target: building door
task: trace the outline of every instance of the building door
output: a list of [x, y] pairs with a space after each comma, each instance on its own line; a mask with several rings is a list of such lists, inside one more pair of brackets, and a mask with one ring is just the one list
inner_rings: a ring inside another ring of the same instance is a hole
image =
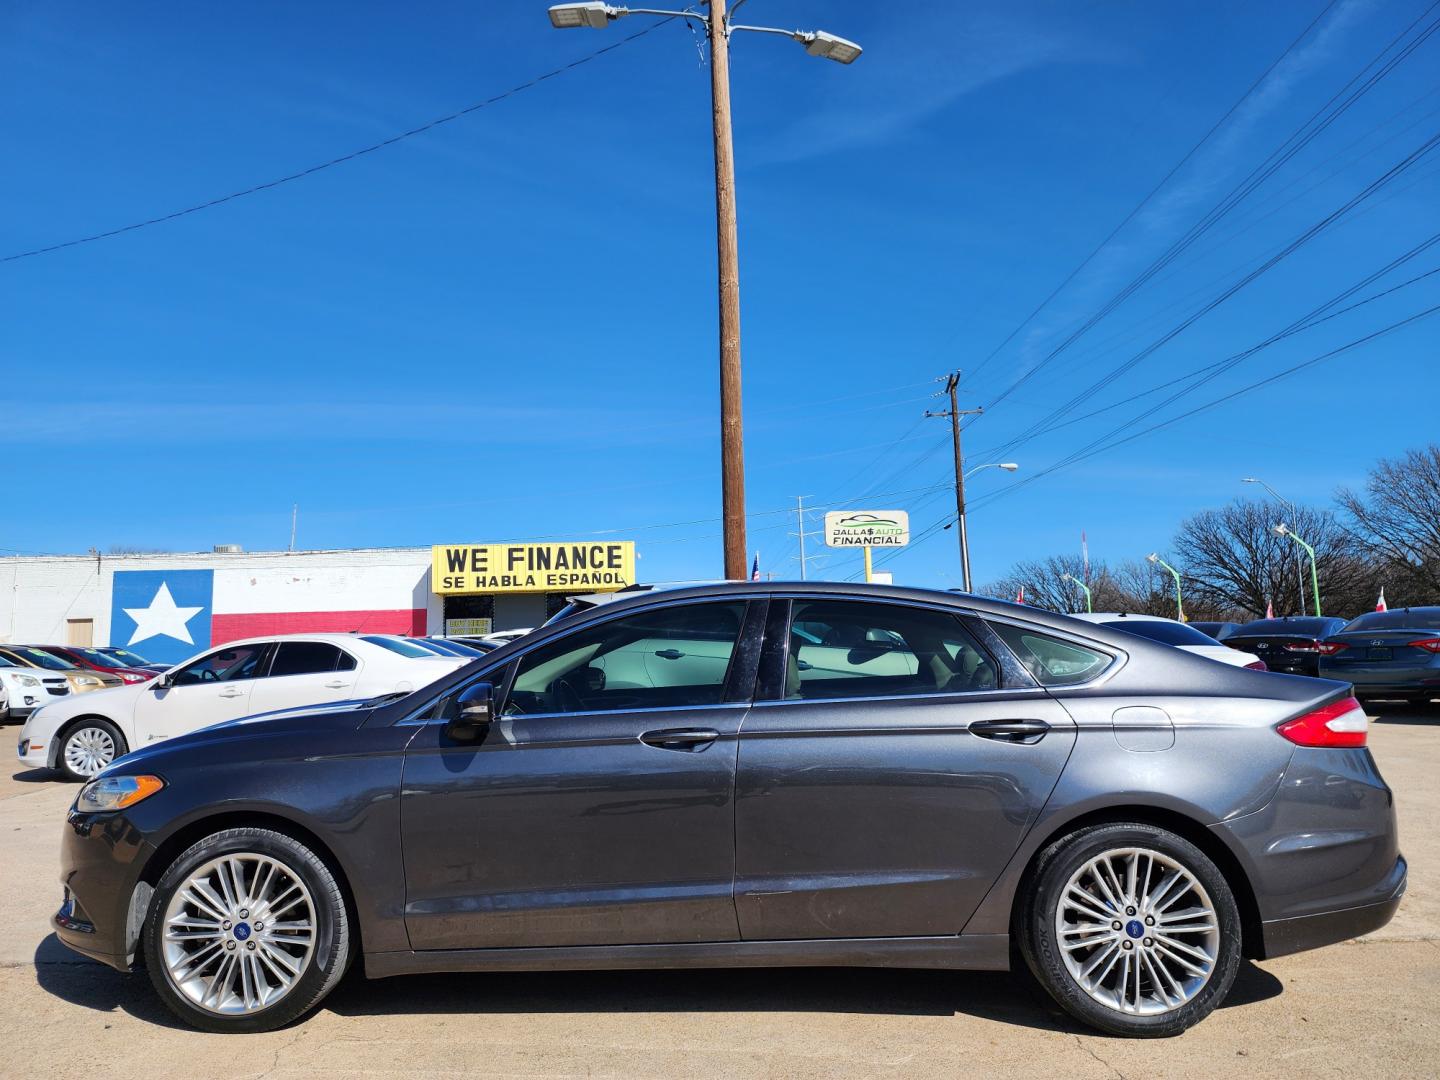
[[66, 644], [72, 646], [93, 646], [93, 619], [66, 619]]

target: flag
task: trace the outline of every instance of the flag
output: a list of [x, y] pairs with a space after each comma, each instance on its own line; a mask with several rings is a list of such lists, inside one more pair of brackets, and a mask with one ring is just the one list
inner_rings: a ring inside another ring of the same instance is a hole
[[1267, 604], [1265, 618], [1268, 619], [1274, 619], [1275, 617], [1273, 607], [1273, 603], [1267, 599]]
[[1024, 588], [1023, 583], [1019, 588], [1016, 599], [1016, 602], [1023, 605], [1025, 603], [1024, 594]]
[[1375, 609], [1378, 612], [1384, 612], [1388, 610], [1384, 595], [1383, 587], [1382, 586]]
[[757, 550], [753, 560], [751, 572], [751, 581], [759, 581], [761, 577], [758, 560], [758, 552]]

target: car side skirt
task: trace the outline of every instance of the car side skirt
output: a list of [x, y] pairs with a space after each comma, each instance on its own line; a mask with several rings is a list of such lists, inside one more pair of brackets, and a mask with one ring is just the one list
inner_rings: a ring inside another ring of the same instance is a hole
[[412, 973], [456, 972], [774, 967], [872, 967], [1008, 971], [1011, 967], [1009, 934], [927, 937], [736, 942], [387, 952], [365, 954], [365, 974], [373, 979]]

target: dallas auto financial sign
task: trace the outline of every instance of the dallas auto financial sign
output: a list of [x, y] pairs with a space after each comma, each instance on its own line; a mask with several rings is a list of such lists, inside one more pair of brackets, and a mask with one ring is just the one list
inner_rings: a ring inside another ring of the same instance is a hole
[[541, 592], [587, 589], [597, 591], [616, 590], [634, 583], [634, 541], [595, 543], [437, 545], [432, 548], [432, 590], [438, 594], [517, 592]]

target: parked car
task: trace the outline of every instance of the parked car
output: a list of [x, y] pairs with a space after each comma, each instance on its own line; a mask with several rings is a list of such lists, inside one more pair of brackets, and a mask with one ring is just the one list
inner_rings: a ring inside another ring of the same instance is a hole
[[1352, 683], [1359, 700], [1389, 699], [1425, 703], [1440, 696], [1440, 606], [1397, 609], [1363, 614], [1320, 643], [1319, 672], [1321, 676]]
[[[7, 644], [0, 647], [0, 656], [20, 666], [56, 673], [66, 682], [66, 693], [81, 694], [125, 685], [118, 676], [103, 672], [88, 670], [41, 649], [20, 645]], [[54, 685], [52, 676], [41, 678], [47, 687]]]
[[112, 655], [95, 647], [77, 646], [36, 645], [30, 647], [47, 652], [80, 668], [116, 675], [124, 683], [135, 683], [147, 681], [155, 676], [156, 672], [120, 663]]
[[499, 646], [506, 644], [532, 633], [534, 628], [516, 628], [485, 635], [480, 640]]
[[423, 660], [402, 655], [365, 637], [342, 634], [312, 634], [233, 641], [213, 649], [147, 683], [130, 685], [87, 699], [73, 698], [37, 709], [24, 724], [19, 745], [20, 762], [34, 768], [61, 768], [70, 779], [86, 780], [132, 749], [248, 714], [418, 689], [468, 663], [415, 650]]
[[[1366, 748], [1367, 718], [1341, 682], [1284, 678], [1228, 666], [1123, 631], [1001, 601], [897, 587], [742, 582], [635, 595], [544, 628], [409, 694], [257, 716], [150, 745], [122, 758], [81, 790], [63, 832], [64, 901], [53, 921], [60, 941], [125, 972], [141, 952], [154, 990], [186, 1023], [214, 1032], [277, 1029], [316, 1007], [361, 950], [369, 978], [424, 971], [807, 965], [1007, 969], [1013, 943], [1040, 982], [1072, 1016], [1111, 1034], [1169, 1036], [1201, 1020], [1227, 996], [1243, 956], [1270, 958], [1368, 933], [1391, 919], [1406, 884], [1391, 795]], [[850, 645], [807, 670], [797, 660], [813, 636]]]
[[1190, 621], [1188, 625], [1208, 636], [1222, 642], [1235, 630], [1241, 625], [1235, 622], [1219, 621]]
[[1286, 616], [1280, 618], [1256, 620], [1242, 625], [1224, 640], [1226, 646], [1252, 653], [1264, 660], [1271, 671], [1319, 677], [1319, 642], [1342, 628], [1346, 620], [1334, 617]]
[[1267, 664], [1256, 655], [1228, 647], [1189, 624], [1163, 617], [1130, 613], [1086, 613], [1074, 617], [1171, 646], [1224, 663], [1259, 670], [1267, 670]]
[[471, 659], [484, 655], [485, 651], [467, 643], [440, 638], [420, 637], [412, 637], [407, 639], [412, 642], [439, 655], [448, 656], [459, 656]]
[[36, 709], [47, 703], [70, 694], [69, 682], [63, 674], [36, 669], [31, 666], [22, 664], [0, 652], [0, 685], [4, 686], [8, 699], [8, 720], [23, 721]]

